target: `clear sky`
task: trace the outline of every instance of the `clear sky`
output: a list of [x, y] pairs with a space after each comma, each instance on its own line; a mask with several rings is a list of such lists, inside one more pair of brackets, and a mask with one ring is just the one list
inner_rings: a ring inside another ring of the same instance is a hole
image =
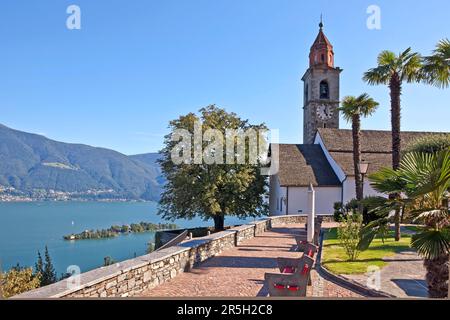
[[[388, 88], [384, 87], [369, 87], [361, 81], [363, 72], [376, 64], [376, 56], [382, 50], [387, 49], [398, 52], [412, 46], [415, 51], [428, 55], [439, 40], [450, 36], [450, 2], [446, 0], [415, 1], [407, 0], [347, 0], [343, 1], [257, 0], [44, 0], [37, 1], [15, 0], [1, 2], [0, 7], [0, 123], [21, 130], [42, 134], [53, 139], [110, 148], [128, 154], [159, 151], [169, 120], [213, 103], [237, 113], [255, 123], [264, 122], [271, 128], [280, 129], [280, 141], [287, 143], [302, 143], [302, 94], [300, 78], [308, 67], [309, 49], [317, 34], [320, 14], [324, 16], [325, 32], [334, 46], [337, 66], [344, 69], [341, 80], [341, 97], [367, 92], [382, 104], [375, 116], [362, 122], [365, 129], [390, 129]], [[422, 85], [406, 85], [404, 89], [402, 122], [404, 130], [450, 131], [450, 89], [442, 90]], [[67, 7], [76, 3], [81, 9], [81, 30], [66, 29]], [[366, 26], [368, 5], [378, 5], [381, 10], [381, 30], [369, 30]], [[348, 128], [348, 124], [341, 120], [341, 127]]]

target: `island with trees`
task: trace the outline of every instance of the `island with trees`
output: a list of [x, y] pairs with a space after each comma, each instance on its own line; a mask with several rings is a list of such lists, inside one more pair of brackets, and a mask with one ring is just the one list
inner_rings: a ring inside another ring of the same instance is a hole
[[169, 223], [158, 223], [158, 224], [147, 222], [142, 222], [138, 223], [133, 223], [129, 225], [121, 225], [123, 226], [115, 225], [107, 229], [87, 230], [77, 234], [64, 235], [66, 236], [62, 237], [66, 240], [76, 240], [97, 239], [112, 238], [122, 234], [150, 232], [162, 230], [167, 230], [176, 229], [179, 227], [175, 224]]

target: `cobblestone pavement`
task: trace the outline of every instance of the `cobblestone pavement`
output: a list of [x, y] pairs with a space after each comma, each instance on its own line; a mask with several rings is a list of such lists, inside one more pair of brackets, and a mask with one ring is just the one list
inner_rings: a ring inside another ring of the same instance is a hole
[[[237, 247], [229, 249], [214, 257], [204, 262], [189, 272], [182, 273], [170, 281], [143, 293], [143, 297], [246, 297], [267, 296], [267, 289], [264, 285], [264, 273], [269, 272], [278, 272], [275, 257], [298, 257], [302, 254], [295, 251], [295, 240], [293, 236], [304, 225], [298, 224], [291, 224], [274, 228], [261, 235], [245, 241]], [[324, 280], [313, 270], [312, 275], [312, 286], [308, 288], [308, 297], [360, 297], [360, 295]], [[322, 227], [328, 227], [325, 222]]]

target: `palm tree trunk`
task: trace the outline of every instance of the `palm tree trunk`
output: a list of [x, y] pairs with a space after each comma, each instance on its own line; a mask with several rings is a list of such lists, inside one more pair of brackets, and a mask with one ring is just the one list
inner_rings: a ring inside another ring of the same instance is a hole
[[401, 144], [401, 96], [402, 84], [398, 74], [394, 74], [391, 79], [389, 87], [390, 88], [391, 104], [391, 116], [392, 138], [392, 161], [393, 169], [396, 170], [398, 169], [400, 164]]
[[355, 186], [356, 198], [358, 202], [358, 207], [361, 214], [362, 214], [362, 208], [363, 192], [362, 179], [360, 171], [359, 165], [361, 161], [361, 123], [359, 114], [354, 114], [352, 117], [352, 124], [353, 146], [353, 158], [354, 164]]
[[[399, 75], [396, 73], [391, 77], [389, 86], [390, 90], [391, 102], [391, 116], [392, 138], [392, 161], [393, 169], [396, 170], [400, 167], [401, 149], [401, 96], [402, 84]], [[400, 210], [396, 210], [395, 215], [395, 240], [399, 241], [401, 237], [400, 228]], [[400, 195], [392, 195], [391, 198], [396, 198]]]
[[448, 264], [449, 260], [449, 256], [448, 254], [432, 260], [428, 259], [424, 259], [424, 266], [427, 268], [426, 279], [428, 286], [428, 292], [430, 298], [444, 298], [448, 297], [448, 286], [447, 282], [449, 279], [449, 268]]

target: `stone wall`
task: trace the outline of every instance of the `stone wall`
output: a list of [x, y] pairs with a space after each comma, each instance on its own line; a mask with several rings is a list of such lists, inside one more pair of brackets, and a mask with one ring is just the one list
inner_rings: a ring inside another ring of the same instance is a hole
[[272, 227], [287, 224], [305, 222], [305, 216], [291, 216], [284, 216], [272, 217], [203, 237], [189, 240], [178, 245], [109, 266], [96, 269], [67, 279], [51, 285], [30, 291], [14, 297], [18, 299], [51, 298], [119, 297], [135, 296], [145, 290], [153, 288], [165, 282], [183, 272], [188, 271], [195, 266], [227, 249], [238, 245], [245, 240], [261, 234]]

